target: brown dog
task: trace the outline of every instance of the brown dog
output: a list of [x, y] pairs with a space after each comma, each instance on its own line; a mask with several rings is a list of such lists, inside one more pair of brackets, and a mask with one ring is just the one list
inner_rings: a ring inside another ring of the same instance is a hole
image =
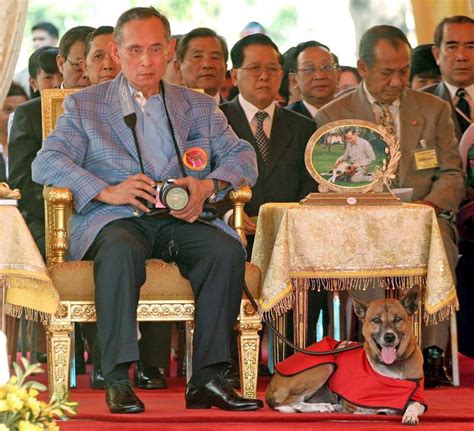
[[[422, 397], [423, 357], [412, 330], [412, 316], [417, 310], [421, 290], [416, 286], [406, 293], [400, 301], [391, 299], [373, 301], [367, 305], [353, 298], [355, 312], [363, 324], [364, 344], [360, 348], [335, 355], [315, 356], [302, 353], [298, 353], [277, 365], [277, 372], [266, 389], [266, 402], [271, 408], [284, 412], [331, 412], [338, 411], [371, 414], [381, 413], [392, 414], [403, 414], [402, 423], [410, 425], [418, 424], [418, 417], [426, 410], [426, 403]], [[325, 351], [351, 344], [347, 342], [339, 343], [325, 338], [322, 343], [314, 344], [307, 349]]]

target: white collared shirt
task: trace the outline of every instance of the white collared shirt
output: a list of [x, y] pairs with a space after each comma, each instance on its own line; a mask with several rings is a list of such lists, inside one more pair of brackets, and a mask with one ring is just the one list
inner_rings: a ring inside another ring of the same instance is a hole
[[309, 112], [313, 120], [318, 110], [318, 108], [313, 105], [312, 105], [304, 100], [302, 100], [303, 103], [306, 108]]
[[[370, 104], [375, 115], [377, 123], [382, 113], [382, 107], [378, 103], [375, 98], [371, 95], [366, 86], [365, 79], [363, 82], [363, 89]], [[399, 98], [390, 104], [389, 109], [394, 121], [395, 126], [397, 130], [398, 136], [400, 133], [400, 109], [401, 103]]]
[[273, 102], [264, 109], [263, 110], [258, 108], [249, 102], [239, 93], [239, 102], [245, 114], [250, 126], [253, 136], [256, 133], [257, 121], [255, 117], [255, 114], [260, 111], [265, 111], [268, 115], [265, 119], [263, 123], [263, 128], [265, 133], [268, 138], [270, 138], [271, 128], [275, 110], [275, 103]]
[[466, 91], [468, 95], [469, 96], [465, 98], [468, 102], [470, 106], [471, 112], [471, 118], [473, 117], [474, 111], [474, 84], [469, 85], [471, 86], [463, 87], [457, 87], [450, 84], [445, 81], [443, 81], [447, 88], [450, 94], [453, 105], [456, 106], [458, 102], [458, 96], [456, 96], [456, 93], [459, 88], [464, 88]]

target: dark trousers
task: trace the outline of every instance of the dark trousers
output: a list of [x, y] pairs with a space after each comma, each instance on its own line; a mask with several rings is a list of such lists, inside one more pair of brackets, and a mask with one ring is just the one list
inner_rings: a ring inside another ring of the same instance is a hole
[[245, 252], [240, 242], [214, 227], [200, 223], [189, 224], [170, 217], [143, 217], [139, 218], [123, 219], [112, 222], [101, 230], [86, 254], [85, 259], [94, 260], [95, 300], [97, 316], [98, 338], [103, 374], [109, 373], [116, 364], [136, 361], [139, 357], [136, 327], [136, 312], [141, 287], [146, 280], [145, 260], [152, 257], [161, 258], [166, 257], [171, 239], [179, 244], [179, 252], [175, 260], [182, 275], [190, 280], [195, 298], [195, 326], [193, 344], [193, 370], [196, 371], [205, 366], [230, 361], [229, 334], [239, 312], [245, 268]]

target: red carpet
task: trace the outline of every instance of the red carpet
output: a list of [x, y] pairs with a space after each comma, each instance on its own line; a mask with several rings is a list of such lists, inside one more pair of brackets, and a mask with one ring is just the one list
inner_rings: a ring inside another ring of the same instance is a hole
[[[111, 415], [106, 408], [103, 391], [93, 391], [88, 388], [87, 376], [78, 376], [78, 388], [71, 391], [71, 399], [79, 403], [78, 415], [73, 420], [60, 423], [61, 430], [112, 430], [116, 431], [129, 430], [186, 430], [199, 431], [228, 430], [256, 430], [261, 431], [292, 430], [329, 430], [368, 431], [408, 429], [400, 424], [400, 417], [365, 415], [335, 414], [284, 414], [273, 411], [267, 407], [257, 412], [225, 412], [217, 409], [201, 410], [187, 410], [184, 406], [184, 381], [180, 379], [169, 379], [170, 386], [168, 390], [160, 391], [139, 391], [139, 395], [146, 405], [146, 412], [136, 415]], [[474, 431], [474, 361], [461, 356], [461, 388], [431, 390], [426, 392], [429, 404], [429, 410], [422, 418], [417, 430], [456, 431]], [[263, 399], [264, 390], [268, 379], [261, 379], [258, 396]]]

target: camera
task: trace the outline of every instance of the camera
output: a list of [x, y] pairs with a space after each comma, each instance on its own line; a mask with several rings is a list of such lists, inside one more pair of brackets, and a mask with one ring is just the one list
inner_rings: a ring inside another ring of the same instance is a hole
[[170, 179], [165, 182], [157, 184], [157, 188], [158, 204], [161, 203], [163, 207], [173, 211], [179, 211], [185, 208], [189, 201], [189, 192], [186, 187], [181, 186], [175, 184], [173, 179]]
[[[186, 187], [175, 184], [173, 179], [166, 180], [168, 181], [158, 183], [157, 188], [157, 203], [147, 215], [158, 215], [168, 211], [179, 211], [183, 209], [188, 205], [190, 196], [188, 189]], [[199, 217], [200, 221], [210, 222], [216, 219], [218, 215], [216, 208], [206, 201], [203, 206], [203, 210]]]

